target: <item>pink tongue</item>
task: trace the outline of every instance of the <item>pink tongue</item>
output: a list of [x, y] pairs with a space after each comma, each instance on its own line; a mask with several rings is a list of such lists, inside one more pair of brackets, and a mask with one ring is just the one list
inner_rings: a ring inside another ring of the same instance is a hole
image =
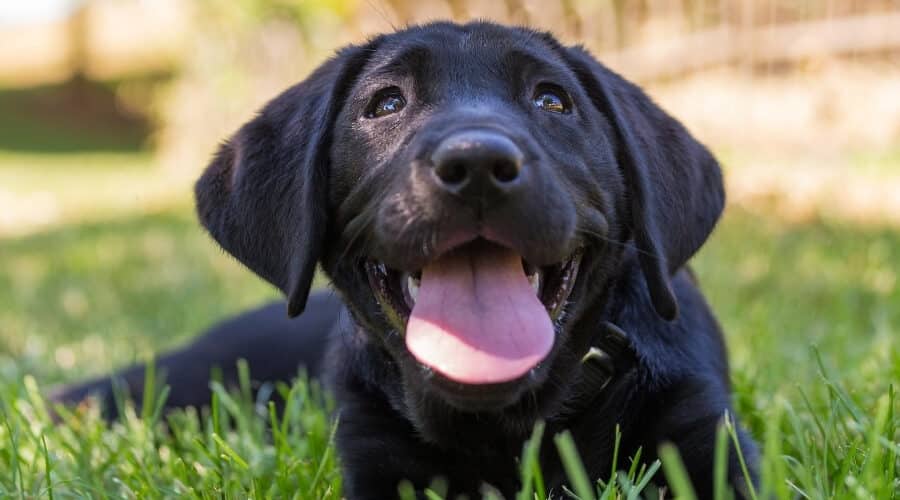
[[469, 384], [488, 384], [513, 380], [523, 375], [546, 357], [553, 345], [554, 331], [549, 315], [525, 276], [520, 256], [514, 252], [496, 245], [484, 245], [472, 250], [452, 252], [424, 268], [416, 302], [406, 327], [406, 346], [416, 359], [452, 380]]

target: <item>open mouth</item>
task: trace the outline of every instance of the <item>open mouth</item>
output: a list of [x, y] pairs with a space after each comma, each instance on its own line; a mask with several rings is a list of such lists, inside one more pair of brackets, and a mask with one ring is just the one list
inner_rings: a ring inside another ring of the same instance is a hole
[[577, 251], [561, 263], [540, 267], [532, 265], [511, 249], [479, 239], [444, 254], [416, 272], [401, 272], [377, 262], [367, 262], [365, 266], [371, 286], [383, 310], [395, 324], [405, 325], [404, 334], [407, 349], [419, 362], [452, 380], [468, 384], [488, 384], [506, 382], [520, 377], [536, 367], [549, 354], [555, 339], [556, 329], [577, 276], [581, 253]]

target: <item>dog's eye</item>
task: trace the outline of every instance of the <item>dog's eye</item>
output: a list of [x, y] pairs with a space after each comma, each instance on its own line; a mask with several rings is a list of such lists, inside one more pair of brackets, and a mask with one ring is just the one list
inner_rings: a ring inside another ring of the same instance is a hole
[[533, 100], [533, 102], [536, 107], [545, 111], [556, 113], [568, 113], [571, 109], [571, 103], [567, 95], [562, 89], [552, 85], [540, 85], [536, 91]]
[[371, 118], [380, 118], [400, 111], [406, 106], [406, 101], [399, 88], [391, 87], [379, 91], [371, 100], [366, 112], [366, 117]]

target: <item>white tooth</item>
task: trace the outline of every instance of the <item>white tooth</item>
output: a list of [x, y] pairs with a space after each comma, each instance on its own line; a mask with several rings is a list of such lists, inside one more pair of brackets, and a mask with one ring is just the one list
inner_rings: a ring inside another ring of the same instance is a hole
[[527, 275], [527, 279], [533, 288], [535, 293], [539, 293], [540, 289], [540, 272], [536, 272], [530, 275]]
[[418, 280], [414, 279], [411, 274], [407, 279], [407, 288], [409, 293], [410, 299], [411, 297], [413, 303], [417, 302], [416, 301], [420, 283]]

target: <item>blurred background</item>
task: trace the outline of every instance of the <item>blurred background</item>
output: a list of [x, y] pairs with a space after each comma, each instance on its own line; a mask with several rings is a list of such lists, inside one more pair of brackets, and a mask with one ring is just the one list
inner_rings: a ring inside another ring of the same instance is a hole
[[769, 397], [781, 393], [794, 400], [796, 386], [817, 377], [811, 346], [818, 346], [826, 365], [852, 376], [851, 385], [874, 395], [900, 376], [898, 268], [900, 256], [900, 0], [570, 0], [566, 1], [360, 0], [31, 0], [0, 2], [0, 382], [18, 380], [27, 372], [46, 385], [104, 372], [180, 344], [217, 319], [276, 296], [275, 292], [218, 249], [193, 220], [190, 185], [217, 145], [271, 97], [298, 80], [340, 46], [395, 27], [437, 19], [491, 19], [551, 30], [567, 43], [583, 43], [609, 65], [640, 84], [719, 155], [726, 172], [730, 204], [722, 224], [695, 262], [701, 281], [729, 336], [741, 412], [763, 420]]

